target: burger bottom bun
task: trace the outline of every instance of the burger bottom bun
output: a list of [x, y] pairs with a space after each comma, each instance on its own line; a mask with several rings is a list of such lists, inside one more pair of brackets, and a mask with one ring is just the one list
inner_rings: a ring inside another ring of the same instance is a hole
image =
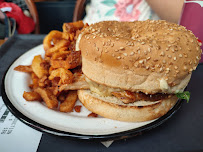
[[176, 103], [179, 99], [174, 95], [170, 98], [153, 102], [149, 101], [138, 101], [133, 103], [127, 104], [125, 104], [121, 101], [115, 97], [102, 97], [95, 93], [91, 93], [91, 91], [89, 90], [78, 90], [78, 95], [79, 99], [84, 106], [89, 110], [97, 114], [106, 118], [107, 118], [120, 121], [133, 122], [149, 121], [160, 117], [167, 113]]

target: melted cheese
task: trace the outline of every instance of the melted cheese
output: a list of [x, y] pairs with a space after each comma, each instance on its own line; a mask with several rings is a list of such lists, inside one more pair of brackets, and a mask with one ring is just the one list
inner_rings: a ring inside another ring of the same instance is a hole
[[108, 87], [104, 85], [99, 84], [90, 80], [87, 78], [86, 79], [86, 83], [87, 81], [90, 87], [90, 90], [95, 93], [99, 94], [101, 96], [112, 96], [112, 92], [119, 91], [121, 91], [121, 89]]
[[166, 80], [162, 79], [160, 81], [160, 87], [162, 91], [165, 91], [170, 89], [170, 86], [168, 84]]
[[79, 44], [82, 37], [82, 34], [83, 33], [79, 34], [78, 38], [77, 38], [75, 47], [75, 51], [79, 51], [80, 49], [79, 48]]

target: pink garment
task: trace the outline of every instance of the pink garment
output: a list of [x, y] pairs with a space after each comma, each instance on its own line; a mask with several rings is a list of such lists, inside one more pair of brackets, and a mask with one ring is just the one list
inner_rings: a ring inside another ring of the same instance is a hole
[[8, 17], [15, 19], [15, 20], [17, 24], [17, 30], [19, 34], [27, 34], [33, 32], [35, 28], [35, 24], [33, 19], [29, 17], [25, 16], [21, 8], [17, 5], [13, 3], [3, 2], [0, 1], [0, 8], [8, 7], [12, 7], [11, 12], [5, 12]]
[[138, 20], [140, 13], [141, 13], [137, 8], [141, 2], [143, 0], [119, 0], [117, 4], [114, 6], [116, 7], [115, 16], [116, 16], [120, 18], [120, 21], [131, 21]]

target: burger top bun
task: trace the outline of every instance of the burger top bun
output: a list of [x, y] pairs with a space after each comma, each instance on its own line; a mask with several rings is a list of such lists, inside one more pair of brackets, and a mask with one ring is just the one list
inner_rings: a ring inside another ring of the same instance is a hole
[[77, 41], [79, 48], [82, 52], [82, 69], [87, 78], [93, 81], [110, 87], [133, 91], [141, 91], [147, 93], [154, 93], [158, 92], [173, 93], [183, 91], [190, 79], [192, 71], [195, 70], [199, 62], [201, 54], [200, 43], [191, 31], [187, 30], [185, 27], [172, 23], [161, 20], [156, 21], [152, 20], [148, 20], [146, 21], [125, 22], [111, 21], [105, 21], [93, 24], [83, 30]]

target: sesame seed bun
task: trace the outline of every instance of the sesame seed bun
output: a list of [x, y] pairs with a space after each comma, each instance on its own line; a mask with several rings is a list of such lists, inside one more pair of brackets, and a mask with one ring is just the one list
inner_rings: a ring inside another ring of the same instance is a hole
[[155, 93], [159, 92], [172, 93], [179, 91], [183, 91], [190, 79], [192, 71], [195, 70], [199, 62], [201, 54], [201, 50], [197, 39], [192, 32], [179, 25], [161, 20], [156, 21], [148, 20], [146, 21], [125, 22], [111, 21], [106, 21], [93, 24], [83, 30], [79, 43], [79, 48], [82, 52], [82, 68], [83, 72], [90, 80], [110, 87], [119, 88], [132, 91], [141, 91], [147, 93]]
[[89, 110], [100, 115], [101, 116], [111, 119], [121, 121], [134, 122], [147, 121], [155, 119], [160, 117], [167, 113], [170, 109], [174, 106], [178, 99], [175, 95], [167, 99], [154, 102], [146, 101], [141, 101], [135, 102], [131, 104], [125, 104], [123, 103], [115, 97], [102, 97], [95, 93], [94, 93], [89, 90], [79, 90], [78, 92], [78, 96], [83, 105]]
[[[157, 21], [148, 20], [146, 21], [124, 22], [112, 21], [106, 21], [93, 24], [83, 30], [77, 41], [76, 47], [82, 52], [82, 70], [87, 79], [86, 80], [90, 85], [90, 90], [79, 90], [78, 95], [80, 100], [87, 109], [104, 117], [121, 121], [146, 121], [158, 118], [165, 114], [174, 106], [177, 101], [175, 93], [183, 91], [187, 85], [191, 77], [192, 71], [195, 70], [199, 62], [201, 54], [200, 44], [192, 32], [179, 25], [161, 20]], [[114, 96], [109, 96], [109, 92], [111, 93], [116, 90], [120, 91], [141, 92], [152, 95], [152, 94], [161, 93], [170, 94], [169, 98], [163, 98], [153, 102], [147, 101], [142, 98], [132, 103], [124, 104], [121, 100], [126, 97], [123, 96], [119, 99]]]

